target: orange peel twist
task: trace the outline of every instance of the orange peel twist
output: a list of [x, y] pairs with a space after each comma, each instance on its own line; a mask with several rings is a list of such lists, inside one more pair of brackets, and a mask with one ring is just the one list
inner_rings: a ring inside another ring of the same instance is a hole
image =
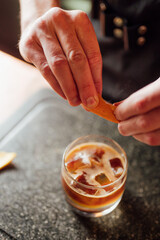
[[100, 96], [99, 97], [99, 101], [98, 105], [94, 108], [93, 109], [89, 108], [88, 108], [85, 106], [83, 106], [86, 110], [91, 112], [107, 120], [115, 123], [119, 123], [119, 122], [116, 117], [115, 118], [114, 112], [116, 108], [117, 107], [113, 105], [106, 101]]

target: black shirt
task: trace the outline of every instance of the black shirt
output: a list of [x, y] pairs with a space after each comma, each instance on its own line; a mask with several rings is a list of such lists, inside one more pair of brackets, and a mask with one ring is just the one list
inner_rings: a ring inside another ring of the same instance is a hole
[[[148, 1], [140, 0], [134, 0], [130, 1], [126, 0], [108, 0], [107, 3], [112, 10], [114, 14], [128, 20], [127, 21], [127, 26], [129, 27], [141, 25], [145, 25], [147, 28], [147, 35], [145, 44], [143, 46], [131, 47], [126, 51], [124, 49], [124, 45], [123, 41], [114, 37], [106, 36], [102, 37], [100, 33], [99, 21], [93, 20], [93, 24], [98, 38], [103, 59], [103, 96], [108, 100], [112, 102], [118, 101], [124, 99], [137, 90], [150, 83], [156, 80], [160, 75], [160, 0], [146, 0]], [[136, 41], [136, 38], [133, 40]]]

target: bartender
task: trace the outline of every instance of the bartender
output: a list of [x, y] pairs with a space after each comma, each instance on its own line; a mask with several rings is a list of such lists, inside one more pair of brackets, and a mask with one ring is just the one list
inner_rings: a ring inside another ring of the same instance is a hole
[[[93, 13], [100, 12], [98, 16], [100, 20], [101, 30], [103, 37], [97, 38], [99, 27], [93, 26], [92, 22], [84, 11], [76, 10], [69, 11], [61, 9], [59, 0], [20, 0], [21, 12], [21, 36], [19, 44], [20, 53], [25, 60], [35, 65], [54, 90], [63, 98], [67, 100], [71, 106], [77, 106], [82, 104], [90, 108], [96, 107], [98, 103], [98, 94], [102, 95], [102, 89], [104, 98], [109, 101], [116, 102], [117, 107], [115, 111], [115, 116], [121, 121], [118, 125], [118, 129], [121, 134], [125, 136], [132, 136], [139, 141], [151, 145], [160, 145], [160, 38], [160, 28], [159, 19], [160, 1], [141, 1], [135, 0], [132, 3], [124, 0], [93, 1]], [[103, 77], [103, 88], [102, 85], [102, 75]]]

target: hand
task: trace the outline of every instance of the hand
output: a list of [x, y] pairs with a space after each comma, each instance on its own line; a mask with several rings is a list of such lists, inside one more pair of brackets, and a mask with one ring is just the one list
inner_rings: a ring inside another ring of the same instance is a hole
[[134, 93], [117, 106], [115, 113], [116, 117], [121, 121], [118, 125], [119, 132], [125, 136], [132, 136], [136, 139], [140, 141], [149, 145], [160, 145], [160, 77], [158, 80], [150, 84], [138, 91]]
[[67, 100], [72, 106], [76, 106], [82, 103], [88, 107], [95, 107], [98, 103], [98, 94], [101, 94], [102, 90], [102, 58], [94, 29], [86, 13], [78, 10], [72, 11], [65, 11], [60, 8], [56, 7], [51, 9], [28, 26], [22, 34], [19, 46], [21, 54], [25, 60], [35, 65], [54, 90], [62, 97]]

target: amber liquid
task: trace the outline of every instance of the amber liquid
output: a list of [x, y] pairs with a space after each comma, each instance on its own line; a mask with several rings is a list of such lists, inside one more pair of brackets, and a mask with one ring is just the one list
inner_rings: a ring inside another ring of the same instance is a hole
[[120, 199], [124, 191], [126, 177], [127, 176], [123, 174], [124, 170], [124, 160], [121, 155], [112, 148], [105, 144], [88, 143], [86, 144], [82, 144], [71, 150], [67, 155], [65, 159], [65, 165], [62, 171], [62, 184], [68, 200], [71, 205], [82, 211], [91, 212], [97, 212], [115, 203], [119, 199]]

